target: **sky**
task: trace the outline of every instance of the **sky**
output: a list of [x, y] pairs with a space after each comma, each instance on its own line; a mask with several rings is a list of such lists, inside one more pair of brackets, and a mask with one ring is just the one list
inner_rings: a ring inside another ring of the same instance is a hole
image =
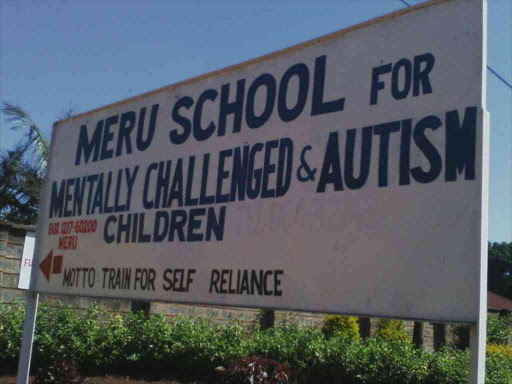
[[[405, 4], [399, 0], [277, 1], [124, 1], [76, 0], [34, 1], [0, 0], [0, 101], [20, 104], [50, 138], [52, 123], [70, 106], [82, 112], [256, 57], [404, 8]], [[491, 241], [512, 241], [512, 90], [488, 71], [487, 108], [491, 115], [489, 237]], [[512, 84], [512, 0], [488, 0], [488, 64], [506, 80]], [[0, 116], [0, 150], [10, 149], [23, 136], [10, 130], [4, 116]], [[408, 0], [413, 5], [422, 1]]]

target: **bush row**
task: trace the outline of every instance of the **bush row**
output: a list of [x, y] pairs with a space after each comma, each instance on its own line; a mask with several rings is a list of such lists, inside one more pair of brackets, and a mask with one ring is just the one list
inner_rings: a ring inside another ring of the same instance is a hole
[[[489, 315], [487, 321], [487, 344], [506, 344], [512, 335], [511, 329], [508, 325], [512, 318], [509, 316], [498, 317]], [[470, 326], [465, 324], [454, 325], [453, 329], [455, 340], [454, 345], [460, 349], [468, 348], [470, 340]]]
[[[91, 306], [87, 311], [77, 312], [68, 306], [50, 307], [44, 304], [39, 306], [33, 356], [34, 367], [43, 366], [61, 355], [70, 356], [83, 372], [112, 372], [118, 369], [145, 369], [191, 373], [200, 377], [211, 376], [217, 367], [229, 365], [234, 360], [251, 356], [269, 358], [288, 365], [295, 374], [293, 381], [299, 383], [381, 384], [451, 384], [468, 383], [468, 351], [447, 348], [437, 354], [417, 349], [407, 340], [400, 338], [373, 337], [362, 341], [355, 337], [331, 331], [327, 338], [321, 330], [289, 323], [269, 329], [246, 328], [235, 322], [223, 326], [204, 319], [193, 319], [182, 317], [169, 321], [161, 315], [152, 315], [147, 319], [142, 312], [122, 316], [101, 311], [97, 306]], [[15, 362], [18, 357], [24, 317], [24, 306], [20, 304], [0, 304], [0, 366]], [[512, 384], [512, 354], [509, 347], [494, 345], [489, 347], [487, 357], [487, 384]]]

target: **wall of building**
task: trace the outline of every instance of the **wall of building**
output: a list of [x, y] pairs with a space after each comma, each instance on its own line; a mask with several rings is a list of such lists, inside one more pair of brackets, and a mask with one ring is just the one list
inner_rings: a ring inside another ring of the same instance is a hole
[[0, 300], [9, 302], [17, 298], [25, 298], [25, 292], [17, 289], [20, 266], [23, 250], [25, 234], [28, 230], [34, 230], [31, 227], [16, 225], [4, 222], [0, 222]]

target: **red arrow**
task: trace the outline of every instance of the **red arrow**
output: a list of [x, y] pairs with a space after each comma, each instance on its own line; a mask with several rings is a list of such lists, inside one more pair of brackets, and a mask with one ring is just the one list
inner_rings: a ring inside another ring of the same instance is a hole
[[50, 275], [52, 262], [53, 256], [53, 248], [50, 252], [43, 260], [40, 264], [39, 267], [48, 281], [50, 280]]
[[53, 248], [46, 257], [42, 261], [39, 266], [40, 269], [43, 273], [48, 282], [49, 282], [51, 274], [58, 274], [62, 273], [62, 269], [63, 255], [53, 255]]

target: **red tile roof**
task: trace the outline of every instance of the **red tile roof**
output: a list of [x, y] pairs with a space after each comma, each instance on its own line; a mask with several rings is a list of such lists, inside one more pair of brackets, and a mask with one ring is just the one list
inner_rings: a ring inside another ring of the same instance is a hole
[[488, 291], [487, 294], [487, 309], [493, 311], [498, 311], [505, 310], [512, 311], [512, 300], [496, 294], [492, 292]]

